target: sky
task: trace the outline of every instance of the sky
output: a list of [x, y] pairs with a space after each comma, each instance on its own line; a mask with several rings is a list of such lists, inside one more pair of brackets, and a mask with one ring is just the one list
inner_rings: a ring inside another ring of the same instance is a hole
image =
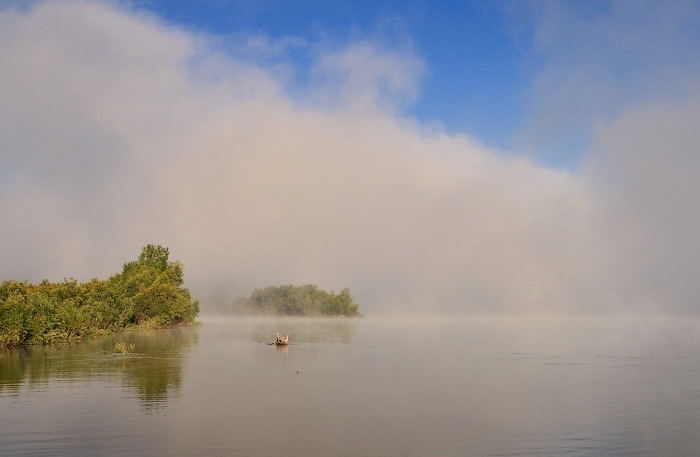
[[325, 289], [350, 288], [366, 315], [390, 311], [522, 315], [699, 314], [700, 186], [696, 179], [700, 163], [700, 3], [695, 1], [566, 1], [436, 2], [236, 1], [218, 0], [30, 1], [0, 0], [0, 279], [28, 280], [106, 277], [137, 256], [143, 244], [160, 243], [185, 264], [186, 282], [207, 312], [266, 285], [314, 283]]

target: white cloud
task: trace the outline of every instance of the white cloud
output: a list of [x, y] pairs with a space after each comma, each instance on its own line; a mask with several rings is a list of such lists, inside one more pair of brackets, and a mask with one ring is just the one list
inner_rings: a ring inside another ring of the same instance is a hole
[[535, 149], [540, 158], [552, 159], [551, 154], [561, 154], [561, 145], [566, 145], [568, 137], [577, 137], [577, 143], [585, 143], [598, 122], [612, 122], [626, 110], [651, 100], [682, 99], [695, 83], [700, 66], [700, 4], [692, 0], [664, 2], [644, 0], [620, 0], [596, 2], [520, 2], [513, 17], [521, 19], [526, 16], [532, 25], [531, 51], [524, 65], [532, 71], [533, 85], [528, 113], [520, 134], [521, 145]]
[[367, 111], [379, 108], [390, 112], [402, 107], [405, 103], [414, 101], [417, 94], [419, 77], [425, 73], [424, 63], [409, 51], [399, 54], [382, 49], [378, 44], [369, 42], [352, 44], [341, 51], [322, 55], [313, 71], [317, 84], [315, 97], [326, 105], [342, 105], [347, 109], [356, 109]]

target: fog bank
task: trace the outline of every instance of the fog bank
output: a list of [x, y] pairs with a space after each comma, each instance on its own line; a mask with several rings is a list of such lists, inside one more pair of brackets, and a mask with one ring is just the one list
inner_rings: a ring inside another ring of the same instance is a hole
[[694, 276], [699, 253], [697, 195], [699, 97], [679, 104], [649, 104], [629, 111], [598, 127], [587, 165], [581, 174], [547, 168], [515, 153], [490, 150], [468, 135], [451, 135], [401, 116], [400, 106], [415, 96], [423, 66], [416, 55], [388, 50], [372, 42], [355, 42], [318, 58], [317, 80], [302, 97], [290, 95], [283, 73], [221, 53], [212, 38], [180, 30], [157, 19], [109, 4], [77, 1], [44, 2], [26, 11], [5, 9], [0, 18], [0, 278], [28, 280], [105, 277], [117, 271], [147, 243], [164, 244], [186, 266], [186, 281], [207, 312], [258, 286], [314, 283], [327, 290], [350, 287], [364, 314], [385, 311], [519, 314], [696, 313], [699, 291]]

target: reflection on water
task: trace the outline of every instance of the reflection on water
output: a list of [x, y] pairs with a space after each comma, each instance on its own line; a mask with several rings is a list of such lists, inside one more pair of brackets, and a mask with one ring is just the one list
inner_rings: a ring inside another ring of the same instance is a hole
[[296, 317], [262, 318], [245, 318], [210, 320], [208, 324], [223, 324], [234, 331], [238, 338], [261, 342], [273, 342], [277, 334], [284, 336], [291, 335], [290, 344], [324, 343], [349, 344], [358, 328], [359, 318], [302, 318]]
[[[697, 320], [653, 319], [476, 319], [472, 318], [364, 319], [250, 318], [205, 321], [202, 327], [129, 334], [68, 346], [7, 351], [0, 354], [0, 455], [132, 455], [147, 456], [255, 455], [278, 456], [525, 456], [621, 456], [695, 456], [700, 446], [700, 325]], [[136, 344], [136, 355], [125, 359], [111, 355], [115, 341]], [[267, 345], [278, 333], [290, 336], [291, 346], [280, 348]]]
[[[109, 382], [118, 379], [121, 384], [135, 393], [145, 411], [149, 411], [165, 404], [168, 397], [179, 393], [182, 379], [182, 361], [189, 347], [197, 343], [198, 327], [184, 327], [168, 330], [129, 332], [88, 340], [84, 342], [48, 347], [32, 347], [0, 351], [0, 395], [18, 396], [44, 388], [51, 382], [76, 382], [97, 379]], [[124, 342], [128, 348], [132, 343], [135, 349], [129, 354], [113, 353], [116, 342]]]

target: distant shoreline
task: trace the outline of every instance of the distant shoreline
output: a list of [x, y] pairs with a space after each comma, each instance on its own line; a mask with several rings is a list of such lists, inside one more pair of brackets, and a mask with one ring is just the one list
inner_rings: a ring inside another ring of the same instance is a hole
[[253, 315], [283, 316], [330, 317], [361, 317], [359, 305], [355, 303], [349, 289], [345, 288], [338, 295], [333, 291], [327, 292], [318, 288], [316, 284], [306, 284], [302, 286], [282, 285], [278, 287], [270, 286], [264, 289], [258, 288], [254, 289], [250, 297], [241, 297], [233, 301], [231, 308], [231, 314], [244, 316]]

